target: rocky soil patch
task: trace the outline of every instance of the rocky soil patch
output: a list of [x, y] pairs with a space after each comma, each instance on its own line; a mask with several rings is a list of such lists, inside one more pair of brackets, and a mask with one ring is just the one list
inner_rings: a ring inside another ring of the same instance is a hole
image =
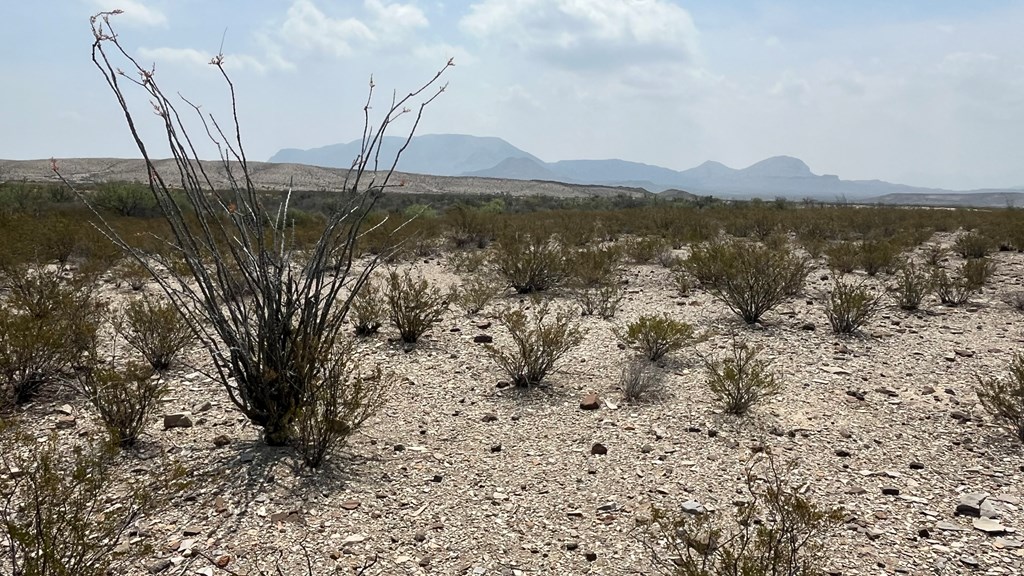
[[[193, 483], [169, 508], [138, 526], [133, 538], [151, 543], [155, 550], [144, 566], [124, 567], [127, 574], [215, 574], [219, 565], [243, 573], [281, 558], [288, 574], [304, 564], [304, 550], [323, 573], [364, 574], [643, 574], [653, 572], [635, 527], [652, 505], [701, 513], [729, 512], [744, 485], [744, 470], [752, 455], [768, 447], [783, 458], [800, 461], [790, 484], [822, 505], [843, 507], [845, 520], [828, 544], [831, 574], [1024, 574], [1024, 450], [981, 409], [974, 392], [977, 375], [1000, 375], [1024, 340], [1020, 315], [999, 299], [1024, 279], [1024, 254], [998, 253], [995, 282], [963, 308], [947, 308], [930, 299], [924, 312], [903, 312], [890, 302], [860, 337], [833, 336], [823, 310], [829, 271], [814, 271], [803, 294], [767, 315], [763, 324], [747, 327], [699, 289], [683, 299], [674, 291], [669, 270], [658, 266], [631, 266], [625, 273], [627, 297], [614, 321], [585, 318], [586, 342], [568, 355], [548, 386], [526, 392], [501, 385], [502, 376], [484, 348], [484, 334], [500, 346], [509, 338], [497, 322], [482, 330], [487, 316], [517, 297], [509, 296], [472, 318], [453, 310], [411, 351], [389, 340], [390, 330], [359, 343], [361, 362], [382, 364], [398, 381], [386, 408], [321, 472], [302, 471], [292, 451], [262, 446], [256, 430], [234, 409], [217, 383], [202, 374], [204, 355], [194, 352], [195, 366], [170, 373], [171, 393], [137, 453], [126, 457], [125, 465], [144, 476], [166, 457], [189, 468]], [[671, 354], [661, 365], [670, 397], [640, 406], [625, 403], [616, 387], [621, 368], [634, 352], [622, 349], [612, 330], [643, 314], [664, 312], [715, 334], [698, 348], [703, 354], [726, 349], [733, 333], [763, 348], [785, 384], [783, 392], [741, 419], [718, 412], [704, 386], [704, 370], [692, 351]], [[101, 433], [84, 405], [35, 405], [40, 436], [55, 428], [65, 438]], [[458, 281], [443, 259], [415, 263], [417, 269], [439, 283]]]

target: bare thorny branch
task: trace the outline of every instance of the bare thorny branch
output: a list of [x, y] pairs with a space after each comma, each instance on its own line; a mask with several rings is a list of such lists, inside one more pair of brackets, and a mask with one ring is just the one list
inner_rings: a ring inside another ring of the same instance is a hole
[[[361, 226], [387, 188], [401, 154], [407, 149], [425, 110], [446, 88], [439, 80], [454, 61], [449, 60], [431, 79], [401, 98], [393, 94], [390, 106], [374, 128], [371, 117], [374, 84], [371, 78], [364, 114], [361, 151], [346, 174], [343, 186], [345, 204], [328, 217], [321, 235], [309, 251], [299, 255], [288, 222], [289, 189], [275, 214], [265, 208], [254, 183], [242, 141], [235, 86], [225, 69], [223, 53], [211, 59], [226, 84], [231, 102], [230, 129], [226, 131], [215, 117], [183, 97], [178, 97], [201, 123], [208, 139], [218, 148], [221, 169], [230, 183], [226, 194], [217, 191], [174, 101], [158, 85], [154, 67], [145, 68], [122, 46], [110, 23], [116, 11], [99, 13], [91, 18], [93, 34], [92, 60], [116, 98], [147, 169], [149, 187], [172, 232], [162, 252], [148, 253], [129, 243], [53, 165], [55, 173], [92, 208], [99, 230], [147, 269], [183, 316], [212, 358], [216, 377], [225, 387], [232, 402], [270, 437], [279, 431], [269, 429], [289, 417], [275, 412], [293, 410], [303, 399], [302, 383], [321, 376], [318, 360], [332, 353], [352, 299], [387, 252], [377, 255], [356, 274], [353, 269], [357, 241], [367, 231]], [[140, 133], [128, 100], [128, 90], [134, 87], [144, 92], [161, 123], [188, 212], [174, 196], [171, 182], [158, 169]], [[413, 122], [396, 157], [380, 172], [382, 140], [393, 121], [415, 109]], [[309, 367], [314, 373], [294, 374], [297, 365]], [[252, 296], [238, 297], [239, 285]], [[113, 63], [121, 60], [127, 72]]]

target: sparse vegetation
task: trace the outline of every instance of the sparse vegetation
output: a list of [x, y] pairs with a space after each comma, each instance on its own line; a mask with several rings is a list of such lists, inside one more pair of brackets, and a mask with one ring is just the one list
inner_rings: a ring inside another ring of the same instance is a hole
[[579, 305], [584, 316], [595, 315], [607, 319], [613, 317], [623, 297], [618, 272], [620, 261], [620, 252], [614, 248], [589, 247], [573, 251], [566, 259], [567, 276], [565, 284], [569, 293]]
[[166, 383], [154, 375], [154, 369], [138, 363], [128, 362], [120, 366], [112, 363], [83, 368], [77, 374], [78, 387], [96, 411], [105, 427], [112, 444], [122, 448], [133, 446], [146, 426], [148, 420], [166, 393]]
[[357, 336], [364, 337], [376, 334], [382, 325], [388, 318], [388, 300], [381, 287], [378, 280], [371, 278], [366, 281], [361, 289], [353, 296], [351, 306], [351, 320]]
[[388, 272], [388, 280], [386, 296], [391, 324], [398, 329], [402, 343], [415, 344], [423, 334], [438, 321], [449, 306], [451, 295], [443, 292], [424, 278], [415, 278], [409, 270], [400, 273], [396, 269]]
[[901, 309], [911, 311], [918, 309], [925, 298], [932, 290], [932, 275], [912, 262], [907, 261], [899, 269], [896, 276], [896, 284], [889, 289], [889, 293]]
[[633, 322], [629, 323], [624, 331], [620, 332], [619, 337], [622, 341], [640, 351], [642, 355], [651, 361], [658, 361], [667, 354], [699, 341], [694, 329], [690, 324], [670, 318], [666, 316], [643, 315]]
[[749, 324], [759, 321], [761, 317], [800, 289], [809, 270], [808, 261], [788, 251], [773, 249], [743, 241], [737, 241], [713, 242], [694, 246], [685, 264], [686, 269], [700, 281], [701, 285]]
[[564, 277], [565, 265], [562, 249], [552, 237], [542, 233], [527, 234], [523, 233], [505, 234], [501, 237], [495, 250], [495, 265], [497, 270], [516, 291], [521, 294], [544, 291], [559, 285]]
[[953, 246], [953, 251], [962, 257], [968, 259], [978, 259], [987, 257], [995, 247], [995, 243], [993, 239], [979, 232], [972, 231], [962, 233], [956, 237]]
[[361, 372], [352, 343], [346, 341], [323, 359], [326, 364], [325, 374], [310, 391], [310, 397], [305, 401], [296, 419], [298, 450], [305, 464], [311, 468], [320, 468], [330, 453], [338, 448], [372, 416], [383, 407], [386, 397], [392, 386], [391, 378], [378, 367], [366, 372]]
[[839, 510], [825, 509], [815, 504], [797, 490], [789, 486], [796, 464], [778, 465], [770, 452], [763, 463], [764, 479], [760, 478], [755, 465], [749, 466], [746, 475], [746, 491], [748, 495], [736, 509], [733, 521], [729, 523], [711, 513], [692, 514], [654, 507], [650, 521], [645, 524], [644, 541], [652, 550], [656, 565], [662, 573], [671, 576], [820, 576], [825, 574], [830, 555], [825, 541], [837, 527], [842, 518]]
[[193, 339], [193, 334], [188, 323], [171, 303], [146, 296], [130, 300], [124, 307], [123, 315], [115, 320], [114, 325], [115, 329], [128, 345], [140, 353], [155, 371], [166, 371], [175, 359], [179, 357]]
[[512, 348], [503, 349], [489, 344], [488, 350], [499, 366], [511, 379], [516, 386], [526, 388], [538, 386], [564, 355], [582, 342], [585, 332], [572, 313], [565, 311], [552, 312], [548, 301], [534, 299], [531, 306], [524, 304], [505, 310], [500, 316], [500, 322], [508, 331], [512, 340]]
[[457, 291], [456, 299], [459, 305], [469, 314], [476, 314], [480, 312], [493, 300], [507, 291], [507, 285], [492, 274], [480, 273], [471, 276], [464, 280]]
[[[96, 446], [75, 447], [69, 450], [61, 448], [54, 434], [41, 443], [15, 428], [2, 432], [0, 459], [6, 471], [19, 471], [0, 476], [0, 526], [4, 535], [5, 552], [0, 558], [0, 573], [15, 575], [49, 575], [104, 576], [115, 559], [115, 550], [126, 541], [129, 529], [144, 513], [155, 508], [160, 500], [158, 488], [149, 482], [124, 483], [117, 472], [111, 454]], [[179, 487], [180, 472], [173, 472], [161, 479], [164, 493]], [[141, 543], [129, 543], [126, 548], [128, 556], [139, 556], [147, 550]], [[109, 505], [110, 499], [116, 498], [117, 506]]]
[[661, 400], [665, 394], [664, 376], [648, 361], [642, 358], [633, 358], [625, 363], [619, 378], [619, 387], [625, 400], [632, 403]]
[[729, 352], [723, 358], [713, 357], [705, 358], [704, 364], [708, 374], [707, 387], [725, 412], [729, 414], [743, 415], [762, 400], [779, 393], [782, 388], [781, 382], [772, 371], [769, 362], [758, 357], [761, 350], [733, 339]]
[[864, 282], [848, 282], [837, 279], [833, 284], [826, 307], [826, 314], [833, 331], [837, 334], [852, 334], [858, 331], [869, 319], [875, 315], [882, 305], [882, 295], [875, 292], [866, 286]]
[[1016, 352], [1009, 365], [1009, 373], [1004, 377], [992, 377], [986, 378], [978, 375], [978, 387], [977, 395], [984, 408], [998, 421], [1009, 428], [1020, 441], [1024, 442], [1024, 353]]

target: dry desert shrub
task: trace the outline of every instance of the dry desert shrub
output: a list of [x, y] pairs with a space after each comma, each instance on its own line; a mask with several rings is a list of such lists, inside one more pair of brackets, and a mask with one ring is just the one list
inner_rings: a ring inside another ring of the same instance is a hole
[[1002, 301], [1018, 312], [1024, 313], [1024, 290], [1016, 290], [1003, 295]]
[[76, 375], [79, 389], [97, 412], [106, 429], [112, 445], [124, 448], [134, 446], [154, 409], [158, 407], [167, 391], [166, 384], [158, 377], [154, 377], [153, 368], [136, 363], [126, 363], [120, 367], [113, 362], [82, 369]]
[[748, 467], [746, 477], [746, 496], [731, 521], [712, 513], [699, 510], [695, 513], [656, 507], [652, 509], [651, 518], [641, 525], [643, 543], [650, 549], [656, 569], [669, 576], [820, 576], [825, 574], [829, 556], [826, 540], [840, 524], [842, 516], [839, 510], [822, 508], [790, 486], [790, 478], [796, 468], [795, 461], [785, 465], [778, 465], [769, 451], [765, 459]]
[[332, 451], [339, 447], [372, 416], [382, 408], [393, 383], [393, 378], [377, 367], [367, 372], [361, 371], [351, 342], [345, 342], [323, 360], [327, 365], [325, 377], [321, 379], [311, 388], [309, 397], [301, 409], [296, 420], [298, 451], [309, 468], [320, 468]]
[[891, 273], [899, 264], [899, 249], [892, 243], [885, 240], [868, 240], [860, 243], [858, 247], [858, 261], [862, 269], [870, 276], [874, 276], [881, 272]]
[[665, 387], [664, 376], [647, 360], [643, 358], [633, 358], [624, 365], [619, 378], [619, 387], [626, 402], [635, 403], [660, 400], [665, 394]]
[[[115, 11], [97, 14], [91, 19], [93, 36], [92, 59], [121, 109], [132, 137], [149, 170], [148, 191], [168, 231], [165, 251], [149, 254], [121, 235], [91, 198], [61, 178], [89, 206], [100, 228], [128, 255], [146, 268], [206, 349], [230, 400], [253, 424], [261, 428], [267, 444], [286, 445], [293, 439], [295, 420], [318, 387], [333, 375], [324, 360], [337, 349], [352, 301], [377, 266], [395, 250], [410, 227], [381, 220], [371, 227], [366, 223], [390, 184], [402, 149], [392, 158], [381, 157], [380, 148], [388, 131], [399, 118], [408, 118], [406, 142], [411, 139], [425, 110], [444, 90], [439, 78], [454, 62], [448, 61], [431, 79], [375, 112], [372, 81], [364, 109], [361, 148], [339, 186], [335, 208], [317, 223], [315, 233], [298, 235], [289, 190], [274, 201], [257, 189], [241, 136], [235, 88], [219, 54], [211, 61], [229, 93], [230, 115], [226, 122], [202, 114], [200, 108], [171, 91], [163, 91], [157, 71], [141, 67], [111, 26]], [[169, 146], [174, 168], [163, 174], [152, 161], [132, 104], [141, 99], [147, 102], [146, 113], [160, 117], [161, 139]], [[220, 154], [218, 168], [228, 174], [228, 190], [215, 190], [204, 164], [199, 161], [186, 119], [197, 122], [191, 131], [207, 135]], [[369, 233], [382, 230], [384, 248], [356, 271], [352, 265]]]
[[440, 319], [448, 309], [451, 295], [442, 292], [440, 288], [432, 285], [426, 278], [415, 278], [409, 270], [400, 273], [394, 269], [388, 272], [386, 297], [390, 322], [398, 329], [402, 343], [413, 344]]
[[664, 253], [669, 246], [665, 240], [659, 237], [648, 236], [644, 237], [635, 237], [626, 239], [622, 244], [622, 250], [625, 255], [632, 263], [639, 264], [645, 264], [654, 260]]
[[697, 336], [693, 326], [685, 322], [673, 319], [667, 316], [643, 315], [636, 320], [628, 324], [624, 330], [619, 331], [618, 336], [624, 343], [635, 348], [650, 361], [658, 361], [667, 354], [681, 349], [685, 346], [697, 343], [701, 339]]
[[1009, 373], [1004, 378], [985, 378], [978, 375], [978, 386], [977, 395], [984, 408], [998, 421], [1009, 428], [1018, 439], [1024, 442], [1024, 353], [1016, 352], [1009, 366]]
[[535, 299], [530, 306], [522, 302], [518, 307], [505, 310], [499, 317], [501, 324], [508, 330], [512, 340], [512, 347], [504, 349], [488, 344], [487, 349], [498, 365], [518, 387], [529, 388], [539, 385], [563, 356], [582, 342], [585, 334], [576, 315], [566, 310], [553, 312], [548, 301]]
[[875, 292], [866, 286], [864, 282], [848, 282], [837, 279], [834, 283], [826, 305], [826, 314], [833, 331], [837, 334], [852, 334], [856, 332], [873, 316], [878, 312], [882, 304], [882, 295]]
[[487, 273], [478, 273], [470, 276], [462, 282], [457, 291], [455, 297], [459, 305], [469, 314], [476, 314], [484, 310], [490, 302], [504, 294], [508, 288], [507, 284], [493, 274]]
[[743, 415], [762, 400], [777, 394], [782, 390], [782, 384], [772, 370], [768, 361], [759, 358], [760, 349], [733, 340], [730, 351], [722, 358], [711, 357], [705, 358], [704, 363], [708, 373], [707, 386], [723, 410], [728, 414]]
[[910, 261], [906, 261], [898, 270], [896, 276], [896, 284], [889, 288], [889, 293], [901, 309], [911, 311], [918, 309], [926, 296], [932, 292], [932, 276], [924, 269]]
[[700, 282], [703, 287], [749, 324], [755, 323], [766, 313], [800, 290], [810, 269], [807, 260], [787, 250], [779, 250], [740, 240], [723, 242], [712, 242], [694, 246], [683, 266]]
[[824, 251], [827, 265], [835, 273], [852, 273], [857, 267], [859, 263], [859, 248], [856, 243], [841, 241], [830, 244]]
[[563, 251], [556, 241], [548, 235], [539, 232], [534, 234], [518, 233], [506, 234], [500, 237], [495, 248], [494, 261], [498, 273], [520, 294], [524, 294], [548, 290], [559, 285], [564, 278], [566, 265]]
[[995, 269], [995, 264], [986, 258], [965, 260], [952, 276], [942, 269], [938, 268], [933, 269], [932, 282], [937, 295], [942, 303], [949, 306], [959, 306], [968, 302], [971, 296], [981, 291], [984, 286], [994, 273]]
[[113, 321], [114, 328], [130, 347], [140, 353], [154, 370], [161, 372], [169, 369], [172, 364], [184, 351], [194, 338], [192, 331], [188, 323], [168, 300], [148, 296], [144, 296], [130, 301], [124, 306], [121, 316]]
[[351, 321], [354, 326], [356, 336], [364, 337], [376, 334], [382, 325], [388, 318], [389, 305], [385, 294], [377, 279], [370, 278], [364, 284], [361, 290], [356, 293], [352, 299], [350, 309]]
[[996, 245], [995, 241], [987, 235], [974, 231], [960, 233], [954, 241], [953, 247], [953, 251], [962, 257], [968, 259], [974, 259], [985, 258], [995, 249]]
[[616, 247], [588, 247], [572, 251], [566, 258], [566, 276], [565, 283], [567, 291], [580, 307], [583, 316], [595, 315], [606, 320], [614, 316], [623, 297], [618, 271], [621, 259], [621, 253]]
[[[59, 446], [55, 434], [41, 442], [14, 427], [0, 432], [0, 460], [8, 473], [0, 477], [0, 526], [4, 535], [5, 554], [0, 555], [0, 573], [14, 575], [105, 576], [116, 558], [118, 548], [126, 543], [126, 535], [135, 522], [167, 501], [167, 496], [182, 488], [183, 470], [170, 468], [158, 483], [125, 482], [115, 465], [113, 455], [103, 447], [91, 445], [67, 447]], [[148, 551], [145, 545], [133, 542], [126, 547], [128, 557], [143, 557]]]

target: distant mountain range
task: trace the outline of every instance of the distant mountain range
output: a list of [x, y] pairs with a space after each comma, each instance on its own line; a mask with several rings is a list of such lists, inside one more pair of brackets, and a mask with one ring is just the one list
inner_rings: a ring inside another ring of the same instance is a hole
[[[908, 186], [877, 180], [842, 180], [836, 175], [816, 175], [801, 159], [785, 156], [769, 158], [742, 169], [735, 169], [711, 160], [691, 169], [680, 171], [652, 165], [615, 159], [603, 160], [571, 160], [545, 162], [499, 138], [448, 134], [415, 136], [400, 161], [397, 168], [404, 172], [443, 176], [465, 176], [517, 180], [531, 180], [607, 186], [622, 186], [660, 192], [671, 189], [724, 198], [776, 198], [895, 203], [1002, 206], [1024, 204], [1024, 191], [1013, 189], [957, 191]], [[270, 162], [283, 162], [342, 168], [347, 168], [359, 152], [359, 141], [306, 150], [284, 149], [270, 157]], [[393, 158], [405, 138], [389, 137], [384, 140], [381, 158]]]

